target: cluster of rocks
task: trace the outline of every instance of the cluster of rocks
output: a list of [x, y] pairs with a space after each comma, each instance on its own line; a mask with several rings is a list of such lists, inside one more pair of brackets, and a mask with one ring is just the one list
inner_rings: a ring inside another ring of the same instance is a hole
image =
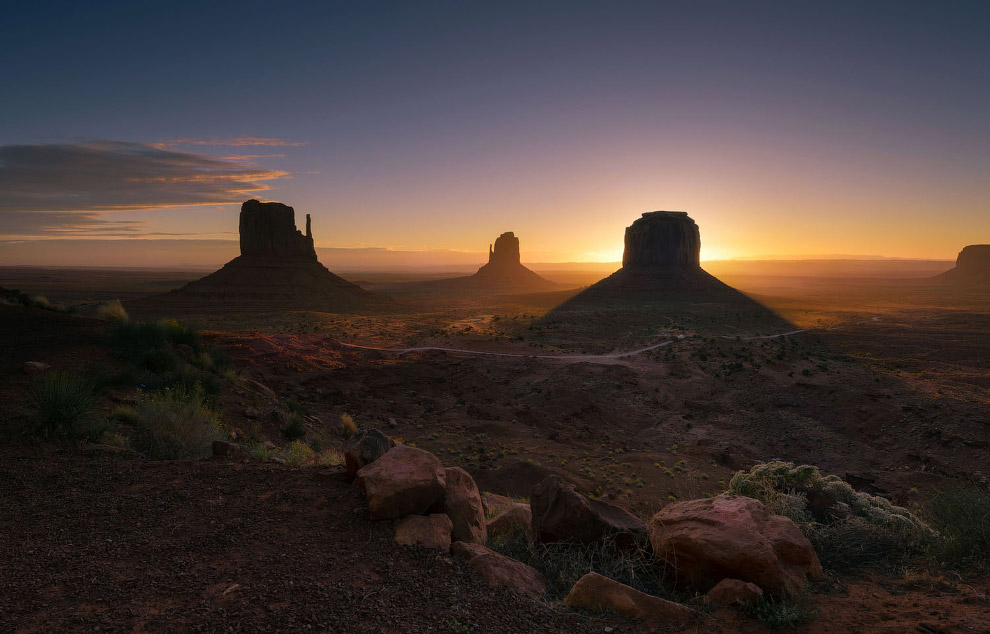
[[[361, 430], [344, 450], [347, 470], [364, 490], [371, 519], [393, 521], [394, 538], [398, 543], [442, 550], [464, 560], [485, 582], [537, 598], [545, 594], [545, 581], [538, 570], [486, 547], [487, 540], [522, 530], [536, 543], [609, 544], [618, 549], [637, 549], [650, 554], [671, 573], [677, 587], [704, 592], [706, 601], [721, 606], [753, 600], [765, 594], [782, 595], [800, 592], [806, 578], [819, 576], [823, 572], [813, 547], [790, 519], [774, 515], [757, 499], [727, 495], [667, 505], [646, 523], [618, 506], [585, 497], [561, 477], [552, 474], [534, 487], [529, 505], [493, 494], [482, 495], [471, 475], [459, 467], [444, 467], [436, 456], [421, 449], [396, 444], [376, 430]], [[670, 623], [702, 618], [698, 612], [684, 605], [656, 597], [592, 572], [578, 580], [563, 603], [592, 610], [609, 610], [639, 618]]]

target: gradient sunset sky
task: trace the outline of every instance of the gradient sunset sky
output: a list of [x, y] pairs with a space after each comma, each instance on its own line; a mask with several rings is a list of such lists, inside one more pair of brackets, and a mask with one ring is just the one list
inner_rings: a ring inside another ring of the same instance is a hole
[[990, 240], [990, 2], [753, 2], [500, 1], [496, 2], [189, 2], [132, 0], [125, 2], [24, 2], [6, 8], [0, 24], [0, 264], [172, 265], [221, 263], [236, 253], [238, 203], [252, 197], [283, 202], [311, 215], [318, 247], [334, 247], [330, 268], [368, 261], [423, 265], [480, 262], [495, 236], [510, 229], [521, 237], [524, 262], [620, 260], [623, 229], [646, 210], [687, 210], [702, 228], [703, 259], [838, 254], [950, 259], [965, 245]]

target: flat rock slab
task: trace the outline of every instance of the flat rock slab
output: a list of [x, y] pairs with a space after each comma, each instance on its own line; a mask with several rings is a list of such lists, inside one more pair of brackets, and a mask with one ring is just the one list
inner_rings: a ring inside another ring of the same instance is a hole
[[452, 547], [452, 552], [455, 556], [465, 559], [468, 566], [476, 570], [489, 585], [509, 588], [515, 592], [535, 598], [541, 597], [545, 591], [545, 582], [540, 572], [530, 566], [496, 552], [482, 545], [463, 542], [455, 542]]
[[565, 605], [596, 611], [610, 611], [655, 623], [682, 624], [701, 617], [700, 613], [684, 605], [647, 594], [596, 573], [592, 572], [583, 576], [573, 587], [564, 600]]

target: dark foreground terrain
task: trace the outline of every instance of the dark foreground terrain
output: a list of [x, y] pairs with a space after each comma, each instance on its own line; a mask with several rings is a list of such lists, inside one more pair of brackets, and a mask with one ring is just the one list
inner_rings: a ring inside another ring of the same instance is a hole
[[[190, 315], [208, 343], [234, 360], [222, 373], [186, 344], [172, 345], [153, 371], [122, 352], [109, 323], [46, 308], [0, 305], [4, 355], [0, 360], [0, 626], [2, 632], [565, 632], [640, 632], [645, 626], [610, 615], [588, 615], [488, 587], [450, 555], [395, 545], [389, 523], [370, 522], [364, 499], [339, 468], [342, 415], [436, 454], [447, 466], [464, 466], [484, 490], [524, 498], [549, 472], [563, 475], [587, 495], [610, 500], [645, 518], [668, 503], [723, 492], [735, 471], [774, 459], [813, 464], [921, 514], [932, 493], [957, 486], [987, 486], [990, 294], [891, 284], [818, 282], [794, 287], [765, 283], [754, 296], [805, 332], [763, 340], [733, 327], [724, 336], [692, 329], [680, 319], [662, 319], [655, 328], [617, 322], [593, 341], [593, 327], [540, 320], [553, 305], [546, 296], [504, 298], [484, 305], [393, 315], [344, 315], [312, 312]], [[989, 632], [986, 565], [897, 556], [838, 565], [823, 551], [826, 574], [800, 601], [802, 617], [787, 622], [800, 632]], [[135, 451], [135, 425], [122, 413], [159, 388], [190, 379], [209, 388], [224, 433], [253, 450], [246, 462], [154, 459]], [[116, 426], [87, 441], [59, 442], [26, 436], [30, 361], [97, 379], [104, 385], [96, 412]], [[762, 632], [765, 624], [739, 609], [713, 610], [693, 631]], [[426, 350], [399, 353], [349, 347], [342, 342], [387, 349], [418, 346], [490, 351], [513, 357]], [[629, 358], [602, 354], [665, 341], [670, 344]]]

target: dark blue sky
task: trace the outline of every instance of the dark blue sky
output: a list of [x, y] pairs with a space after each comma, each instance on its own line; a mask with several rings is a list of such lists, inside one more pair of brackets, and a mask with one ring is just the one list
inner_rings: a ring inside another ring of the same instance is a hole
[[[70, 146], [104, 140], [143, 144], [265, 136], [306, 146], [168, 145], [170, 150], [235, 158], [237, 164], [290, 173], [288, 177], [255, 176], [276, 189], [259, 194], [313, 212], [324, 245], [483, 250], [492, 235], [513, 228], [533, 250], [555, 259], [604, 258], [621, 245], [621, 229], [641, 212], [656, 208], [684, 208], [700, 221], [710, 257], [778, 253], [871, 253], [949, 257], [974, 233], [990, 240], [990, 3], [984, 2], [128, 2], [18, 3], [0, 21], [1, 144]], [[157, 189], [113, 217], [143, 223], [148, 231], [220, 234], [229, 229], [234, 205], [176, 211]], [[848, 239], [864, 222], [876, 227], [876, 241]], [[79, 192], [27, 192], [35, 198], [76, 200]], [[941, 233], [924, 229], [936, 212], [948, 226]], [[83, 196], [98, 201], [100, 190]]]

